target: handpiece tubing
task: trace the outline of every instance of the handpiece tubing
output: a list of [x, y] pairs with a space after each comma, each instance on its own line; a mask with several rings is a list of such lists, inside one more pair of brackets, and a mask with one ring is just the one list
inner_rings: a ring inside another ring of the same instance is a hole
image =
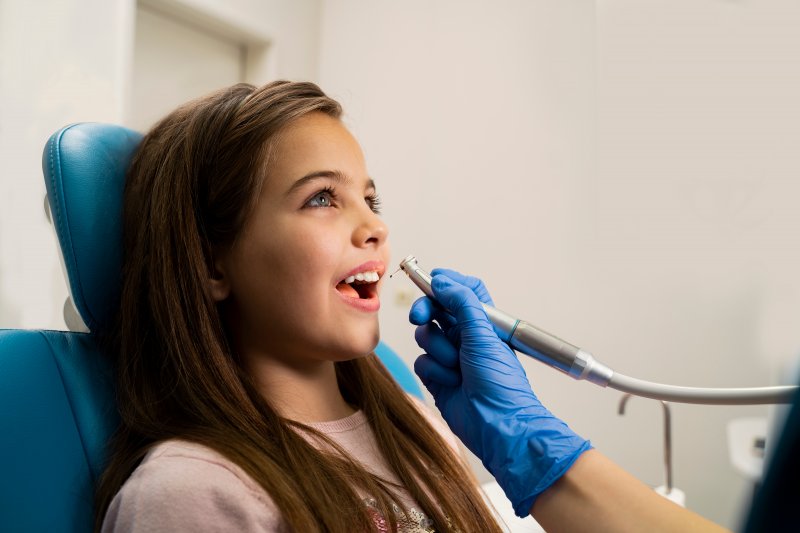
[[685, 403], [716, 405], [745, 405], [791, 403], [794, 395], [799, 387], [793, 386], [781, 386], [737, 388], [704, 388], [677, 386], [650, 382], [614, 372], [608, 384], [612, 388], [639, 396], [660, 400]]

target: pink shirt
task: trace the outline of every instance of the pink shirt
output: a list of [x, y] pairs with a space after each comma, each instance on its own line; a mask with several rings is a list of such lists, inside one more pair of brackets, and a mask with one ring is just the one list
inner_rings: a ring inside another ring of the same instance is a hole
[[[103, 533], [118, 532], [269, 532], [288, 531], [269, 495], [237, 465], [210, 448], [186, 441], [170, 440], [155, 446], [146, 456], [113, 499], [105, 517], [102, 529]], [[359, 411], [338, 421], [308, 424], [330, 437], [361, 462], [370, 471], [394, 483], [400, 483], [386, 463], [377, 445], [373, 432], [363, 412]], [[405, 493], [400, 495], [410, 512], [404, 517], [397, 508], [399, 530], [405, 532], [425, 531], [429, 521], [409, 494]], [[458, 442], [440, 420], [435, 418], [420, 402], [416, 401], [426, 417], [458, 454]], [[368, 494], [363, 501], [370, 506]]]

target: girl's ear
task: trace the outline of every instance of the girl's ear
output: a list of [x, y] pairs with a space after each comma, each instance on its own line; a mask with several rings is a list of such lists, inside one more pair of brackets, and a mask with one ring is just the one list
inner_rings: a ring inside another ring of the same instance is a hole
[[220, 260], [214, 261], [213, 270], [210, 274], [207, 280], [207, 287], [212, 299], [216, 302], [220, 302], [226, 299], [230, 293], [230, 285], [226, 276], [224, 266]]

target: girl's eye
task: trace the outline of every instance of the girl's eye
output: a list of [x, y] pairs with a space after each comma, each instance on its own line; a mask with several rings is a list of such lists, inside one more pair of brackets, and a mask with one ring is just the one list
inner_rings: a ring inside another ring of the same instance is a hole
[[381, 200], [377, 193], [373, 193], [364, 198], [366, 203], [375, 214], [381, 214]]
[[333, 204], [333, 190], [327, 190], [320, 191], [310, 198], [306, 204], [307, 207], [331, 207]]

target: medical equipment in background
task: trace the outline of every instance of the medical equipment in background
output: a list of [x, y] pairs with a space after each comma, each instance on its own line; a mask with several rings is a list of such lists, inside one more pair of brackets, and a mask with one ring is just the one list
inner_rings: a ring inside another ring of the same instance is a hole
[[[665, 477], [665, 484], [655, 487], [654, 491], [682, 507], [686, 507], [686, 496], [684, 491], [673, 486], [672, 465], [672, 445], [671, 414], [668, 402], [662, 400], [660, 403], [662, 404], [664, 416], [664, 455]], [[618, 409], [618, 415], [624, 415], [627, 402], [632, 395], [627, 393], [621, 397]]]
[[[742, 405], [753, 404], [789, 403], [798, 386], [780, 386], [745, 388], [706, 388], [675, 386], [651, 382], [627, 376], [616, 372], [596, 359], [588, 352], [536, 327], [529, 323], [514, 317], [494, 307], [483, 304], [484, 309], [500, 338], [516, 351], [527, 355], [578, 380], [587, 380], [603, 387], [610, 387], [631, 394], [661, 400], [686, 403]], [[416, 256], [409, 255], [400, 263], [400, 267], [425, 294], [435, 300], [431, 286], [431, 275], [419, 267]]]
[[750, 482], [757, 485], [763, 477], [765, 460], [767, 438], [771, 438], [768, 417], [740, 417], [727, 422], [727, 434], [729, 461], [737, 472]]

